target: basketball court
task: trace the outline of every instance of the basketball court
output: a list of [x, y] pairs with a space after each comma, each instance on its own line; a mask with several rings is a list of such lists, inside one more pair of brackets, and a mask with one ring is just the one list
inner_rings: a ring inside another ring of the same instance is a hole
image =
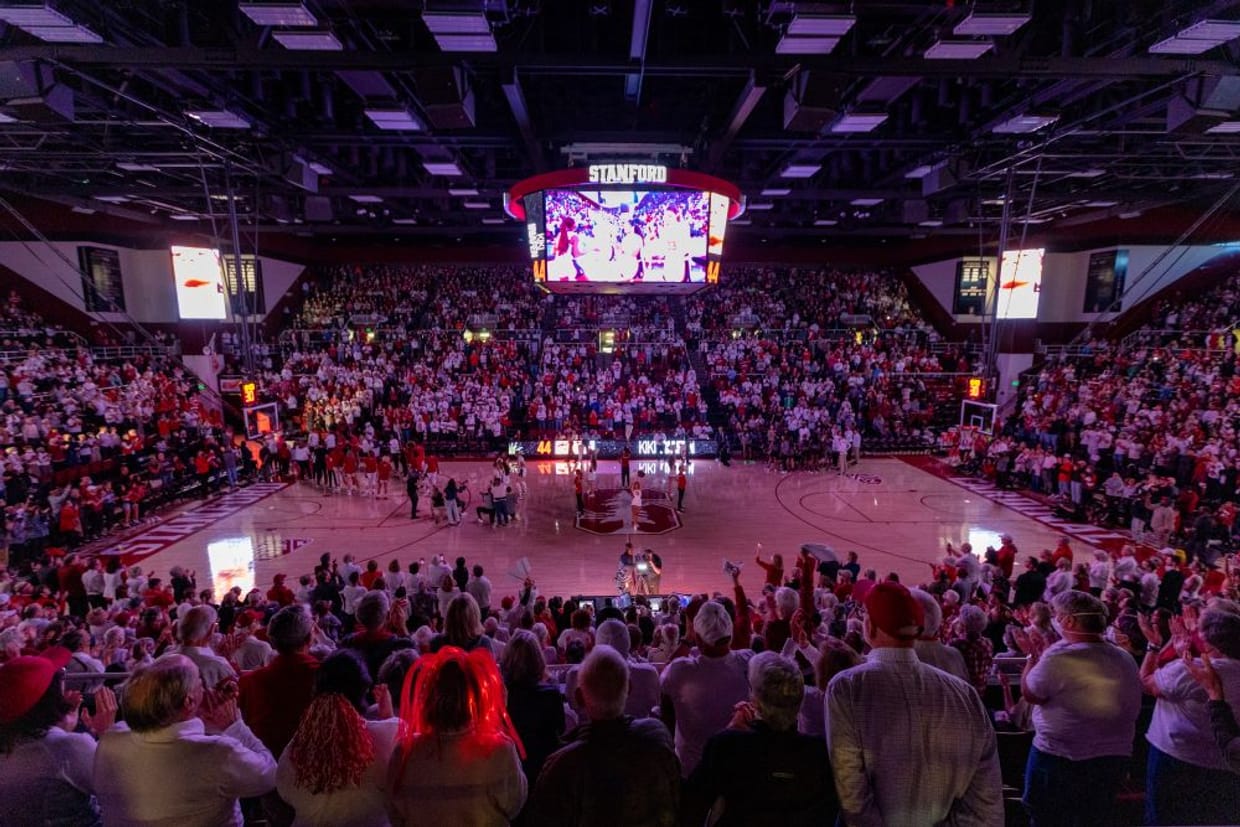
[[[916, 459], [866, 458], [845, 473], [773, 472], [764, 463], [723, 465], [709, 459], [691, 465], [683, 514], [675, 511], [675, 490], [666, 463], [633, 462], [633, 473], [642, 472], [644, 502], [634, 535], [628, 495], [620, 490], [618, 462], [601, 462], [596, 491], [587, 498], [586, 516], [576, 519], [571, 470], [566, 462], [530, 462], [518, 520], [497, 528], [477, 520], [478, 493], [466, 494], [469, 510], [459, 527], [433, 524], [426, 497], [420, 502], [420, 519], [411, 522], [404, 492], [387, 500], [341, 495], [325, 496], [309, 484], [259, 484], [180, 511], [115, 543], [110, 550], [163, 575], [175, 564], [197, 571], [201, 588], [211, 583], [219, 594], [234, 585], [268, 587], [277, 572], [294, 578], [311, 571], [320, 555], [353, 553], [358, 561], [378, 560], [384, 569], [393, 558], [403, 564], [440, 553], [483, 565], [500, 595], [516, 592], [517, 580], [507, 574], [525, 557], [543, 594], [612, 594], [619, 553], [630, 536], [637, 548], [653, 548], [664, 559], [662, 593], [712, 591], [729, 586], [722, 569], [723, 558], [745, 562], [743, 583], [756, 587], [762, 580], [753, 560], [756, 544], [789, 557], [805, 542], [823, 543], [840, 553], [857, 550], [863, 566], [898, 573], [904, 582], [923, 582], [948, 543], [971, 542], [978, 553], [1010, 532], [1024, 554], [1051, 547], [1067, 531], [1078, 551], [1120, 542], [1120, 535], [1055, 520], [1048, 509], [1021, 495], [998, 491], [986, 483], [953, 479], [944, 465], [925, 457]], [[472, 490], [490, 477], [487, 462], [444, 462], [440, 476], [468, 480]]]

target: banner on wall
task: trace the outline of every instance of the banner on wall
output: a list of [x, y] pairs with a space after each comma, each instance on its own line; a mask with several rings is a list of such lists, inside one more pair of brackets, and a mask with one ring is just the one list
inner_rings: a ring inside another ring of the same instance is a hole
[[1122, 308], [1121, 298], [1124, 290], [1128, 265], [1128, 250], [1110, 250], [1090, 254], [1085, 289], [1083, 313], [1119, 312]]

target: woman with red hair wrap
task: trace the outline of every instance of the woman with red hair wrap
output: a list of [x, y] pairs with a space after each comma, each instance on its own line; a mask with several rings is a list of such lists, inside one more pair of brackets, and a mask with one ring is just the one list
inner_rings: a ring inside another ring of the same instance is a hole
[[490, 651], [480, 649], [469, 653], [451, 645], [434, 654], [420, 658], [406, 678], [400, 706], [402, 719], [397, 746], [390, 763], [387, 809], [393, 826], [506, 827], [519, 812], [527, 797], [527, 781], [520, 764], [525, 754], [506, 711], [504, 684]]
[[326, 658], [316, 673], [314, 696], [294, 736], [278, 761], [277, 790], [281, 798], [295, 810], [294, 827], [385, 827], [389, 824], [384, 802], [387, 767], [394, 747], [399, 721], [392, 714], [385, 686], [377, 689], [380, 711], [388, 719], [369, 722], [361, 716], [372, 681], [365, 663], [356, 652], [342, 648]]

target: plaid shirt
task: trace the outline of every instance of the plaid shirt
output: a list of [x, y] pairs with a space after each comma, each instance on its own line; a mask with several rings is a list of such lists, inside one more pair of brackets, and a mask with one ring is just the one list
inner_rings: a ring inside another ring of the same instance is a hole
[[913, 649], [877, 648], [869, 654], [865, 663], [837, 675], [826, 688], [826, 734], [844, 821], [852, 827], [922, 827], [929, 824], [950, 823], [959, 827], [989, 827], [1004, 823], [1002, 789], [995, 732], [979, 696], [958, 678], [919, 662]]
[[967, 637], [954, 640], [950, 645], [960, 651], [964, 658], [970, 682], [979, 693], [983, 693], [987, 687], [989, 675], [993, 662], [993, 643], [986, 637], [979, 636], [972, 639]]

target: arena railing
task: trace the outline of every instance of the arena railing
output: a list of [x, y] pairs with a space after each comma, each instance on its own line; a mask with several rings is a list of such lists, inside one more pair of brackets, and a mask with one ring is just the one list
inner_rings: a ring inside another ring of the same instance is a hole
[[[1146, 347], [1166, 347], [1173, 346], [1181, 350], [1194, 350], [1226, 352], [1231, 348], [1214, 348], [1207, 345], [1209, 337], [1221, 334], [1229, 334], [1229, 330], [1210, 330], [1142, 329], [1133, 332], [1124, 337], [1120, 343], [1125, 349], [1136, 349]], [[1186, 339], [1197, 344], [1186, 345], [1177, 343]]]

